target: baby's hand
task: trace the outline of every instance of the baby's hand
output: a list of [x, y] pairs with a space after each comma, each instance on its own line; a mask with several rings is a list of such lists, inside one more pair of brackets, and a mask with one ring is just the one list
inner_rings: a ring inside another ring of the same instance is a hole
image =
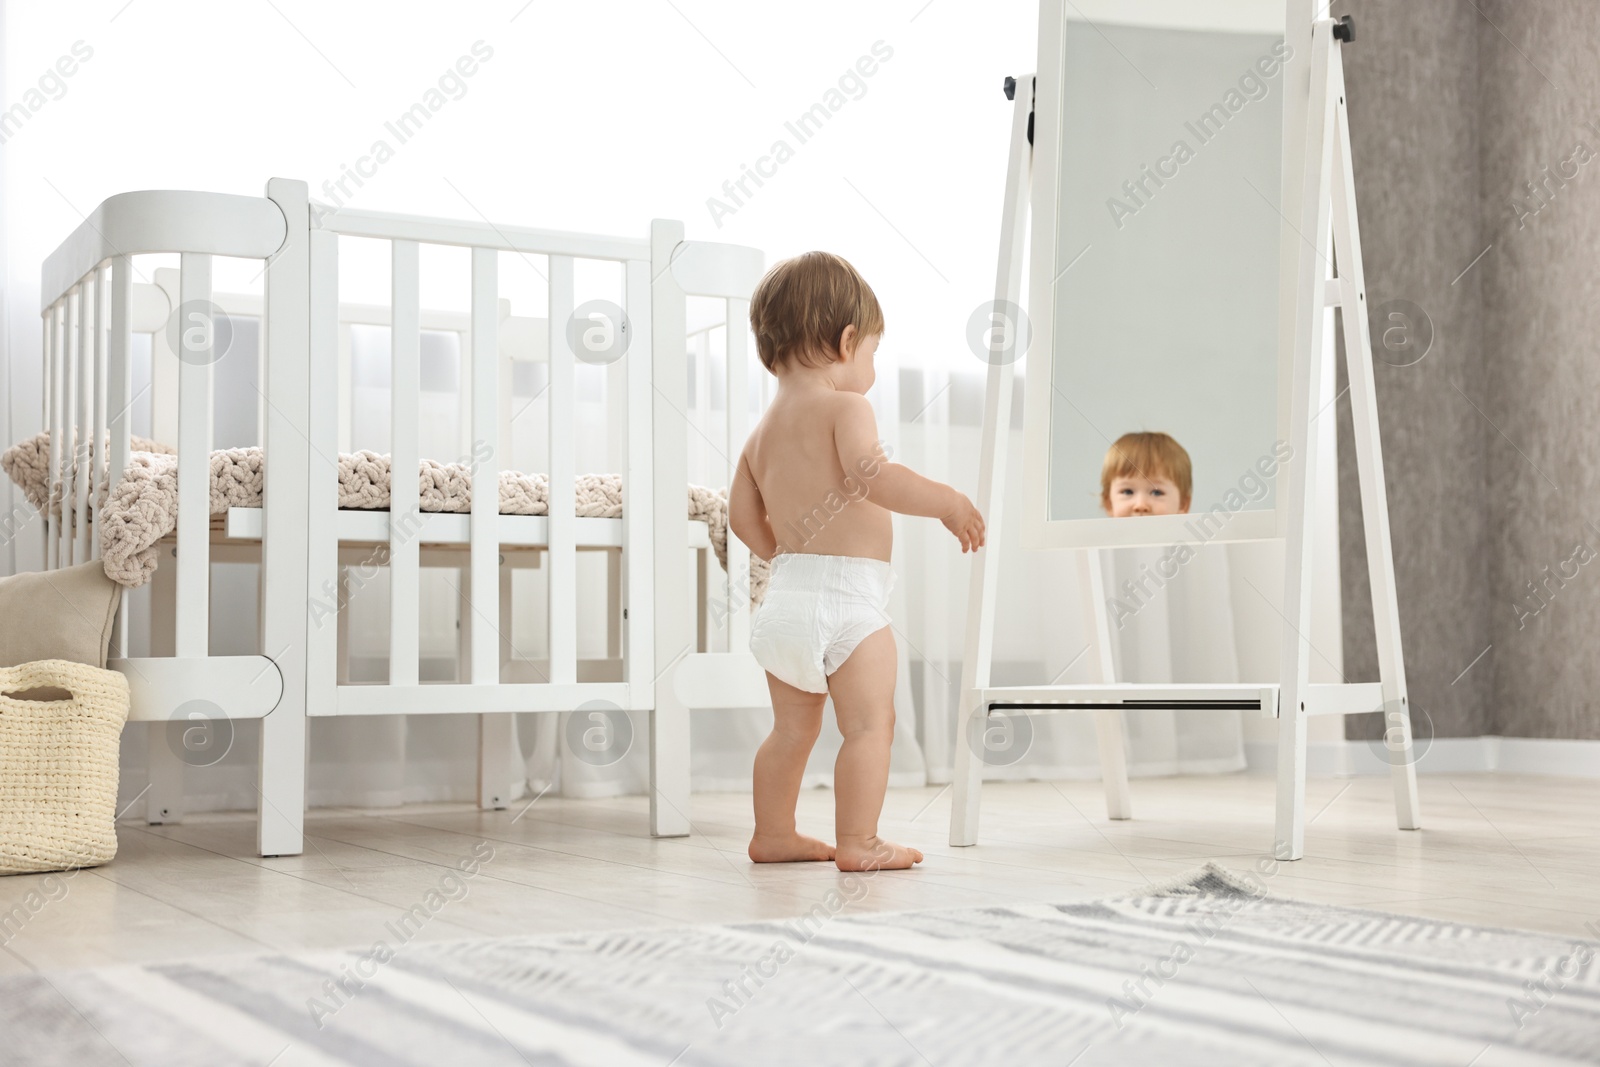
[[985, 526], [982, 517], [977, 509], [966, 495], [958, 494], [958, 503], [955, 509], [941, 519], [947, 529], [960, 541], [963, 553], [976, 550], [985, 545]]

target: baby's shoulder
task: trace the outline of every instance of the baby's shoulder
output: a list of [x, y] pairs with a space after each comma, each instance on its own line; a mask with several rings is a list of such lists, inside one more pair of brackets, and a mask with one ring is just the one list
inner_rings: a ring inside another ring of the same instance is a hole
[[865, 394], [841, 391], [832, 394], [829, 398], [829, 413], [832, 423], [836, 426], [848, 429], [864, 429], [874, 428], [876, 424], [875, 410], [870, 399]]
[[873, 408], [870, 400], [863, 394], [845, 391], [828, 391], [812, 394], [807, 400], [814, 412], [836, 419], [852, 420], [873, 416]]
[[818, 393], [810, 399], [810, 407], [797, 422], [808, 436], [814, 435], [820, 440], [832, 441], [842, 436], [853, 439], [875, 433], [875, 418], [871, 402], [861, 394], [841, 391], [835, 392]]

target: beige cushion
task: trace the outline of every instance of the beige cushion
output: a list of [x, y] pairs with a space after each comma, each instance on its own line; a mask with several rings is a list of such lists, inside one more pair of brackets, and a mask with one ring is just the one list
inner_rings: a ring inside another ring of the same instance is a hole
[[60, 659], [104, 669], [121, 588], [106, 575], [101, 561], [97, 560], [50, 572], [28, 572], [0, 579], [0, 669], [41, 660]]

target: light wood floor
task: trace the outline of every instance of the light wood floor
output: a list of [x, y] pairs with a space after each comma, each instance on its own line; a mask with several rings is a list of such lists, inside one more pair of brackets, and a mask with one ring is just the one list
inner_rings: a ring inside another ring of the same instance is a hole
[[[177, 826], [122, 825], [119, 856], [112, 865], [75, 874], [0, 878], [0, 922], [10, 912], [13, 927], [0, 929], [0, 974], [242, 952], [366, 945], [431, 890], [454, 888], [448, 873], [487, 844], [494, 853], [422, 930], [428, 939], [632, 928], [796, 916], [818, 903], [839, 877], [830, 864], [753, 866], [743, 854], [751, 823], [748, 795], [700, 794], [693, 799], [693, 836], [656, 841], [647, 837], [645, 799], [570, 800], [548, 797], [503, 813], [483, 813], [464, 805], [428, 805], [375, 811], [335, 809], [311, 813], [305, 855], [266, 861], [252, 856], [253, 820], [237, 815], [197, 817]], [[1420, 781], [1425, 830], [1396, 831], [1387, 779], [1313, 780], [1308, 787], [1307, 859], [1280, 867], [1267, 883], [1274, 895], [1578, 936], [1600, 919], [1600, 781], [1499, 776], [1427, 777]], [[856, 911], [957, 907], [995, 902], [1064, 901], [1124, 893], [1213, 861], [1241, 870], [1266, 857], [1271, 835], [1273, 781], [1256, 776], [1134, 780], [1135, 820], [1111, 823], [1094, 782], [992, 784], [986, 787], [981, 845], [957, 850], [947, 847], [948, 789], [892, 790], [886, 804], [883, 832], [928, 852], [922, 868], [876, 876]], [[824, 836], [831, 829], [832, 793], [812, 790], [801, 799], [801, 829]]]

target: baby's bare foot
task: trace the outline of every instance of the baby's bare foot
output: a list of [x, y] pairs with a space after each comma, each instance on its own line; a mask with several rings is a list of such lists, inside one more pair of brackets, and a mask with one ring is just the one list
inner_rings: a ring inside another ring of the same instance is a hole
[[784, 835], [754, 835], [747, 851], [752, 861], [758, 863], [822, 861], [835, 859], [835, 848], [819, 839], [795, 833]]
[[913, 848], [892, 843], [875, 836], [869, 839], [848, 841], [841, 839], [836, 855], [836, 864], [840, 871], [867, 871], [908, 868], [924, 859], [923, 853]]

